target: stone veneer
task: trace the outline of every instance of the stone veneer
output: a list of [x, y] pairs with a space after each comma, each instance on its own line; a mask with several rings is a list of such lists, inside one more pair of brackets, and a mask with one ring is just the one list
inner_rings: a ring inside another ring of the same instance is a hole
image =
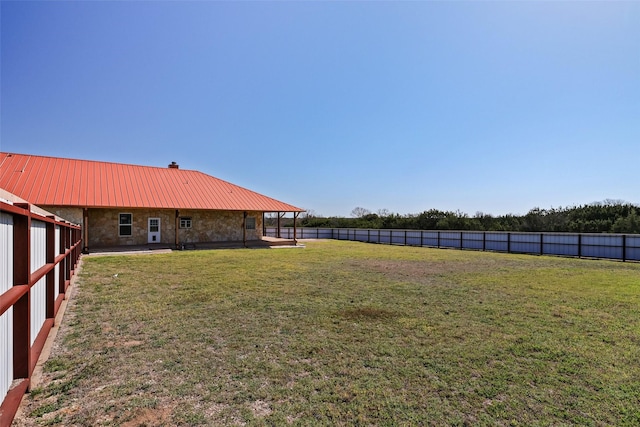
[[[179, 210], [179, 217], [190, 217], [192, 221], [192, 228], [188, 229], [179, 229], [179, 239], [180, 243], [214, 242], [227, 241], [243, 241], [243, 212], [231, 211]], [[256, 212], [248, 211], [246, 216], [255, 218], [255, 229], [246, 229], [246, 240], [259, 240], [262, 236], [262, 212]]]
[[[160, 243], [175, 245], [176, 210], [158, 209], [110, 209], [88, 208], [88, 224], [89, 236], [88, 247], [131, 245], [142, 245], [148, 243], [148, 218], [160, 218], [161, 226]], [[243, 241], [243, 211], [183, 210], [179, 210], [179, 217], [191, 217], [192, 229], [178, 229], [179, 244], [232, 241]], [[83, 220], [82, 208], [71, 208], [50, 206], [48, 210], [69, 221], [82, 224]], [[262, 212], [249, 211], [246, 216], [255, 218], [255, 229], [246, 231], [246, 240], [257, 240], [262, 238]], [[133, 221], [132, 236], [119, 236], [119, 213], [131, 213]]]
[[48, 206], [46, 209], [57, 216], [65, 220], [75, 224], [83, 224], [83, 208], [71, 207]]

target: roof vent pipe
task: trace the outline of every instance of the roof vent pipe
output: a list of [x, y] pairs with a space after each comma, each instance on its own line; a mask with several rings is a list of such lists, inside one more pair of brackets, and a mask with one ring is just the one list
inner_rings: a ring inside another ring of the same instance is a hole
[[177, 169], [179, 169], [179, 165], [174, 161], [172, 161], [171, 164], [168, 165], [168, 168]]

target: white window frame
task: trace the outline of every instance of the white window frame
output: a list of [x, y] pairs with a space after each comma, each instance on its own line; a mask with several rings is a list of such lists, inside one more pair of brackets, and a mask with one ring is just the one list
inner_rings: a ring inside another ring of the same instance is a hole
[[[125, 213], [119, 213], [118, 216], [118, 233], [119, 237], [129, 237], [133, 236], [133, 214], [124, 212]], [[122, 215], [129, 215], [130, 221], [130, 223], [121, 223]], [[129, 234], [121, 234], [122, 228], [123, 226], [127, 226], [131, 229]]]
[[254, 217], [246, 217], [245, 224], [245, 228], [248, 230], [255, 230], [256, 228], [256, 218]]
[[192, 227], [192, 217], [180, 217], [179, 220], [179, 229], [191, 229]]

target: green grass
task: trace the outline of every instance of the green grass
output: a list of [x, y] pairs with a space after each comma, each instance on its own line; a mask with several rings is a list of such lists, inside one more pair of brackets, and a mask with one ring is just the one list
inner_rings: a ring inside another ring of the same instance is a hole
[[526, 425], [640, 425], [640, 264], [377, 245], [348, 242], [320, 241], [307, 243], [307, 249], [190, 251], [161, 255], [116, 256], [85, 258], [80, 285], [61, 332], [62, 343], [46, 366], [51, 378], [28, 403], [36, 422], [71, 425]]

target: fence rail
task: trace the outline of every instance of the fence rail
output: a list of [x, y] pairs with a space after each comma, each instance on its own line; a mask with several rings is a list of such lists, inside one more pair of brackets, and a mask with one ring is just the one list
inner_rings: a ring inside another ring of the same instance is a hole
[[640, 235], [634, 234], [551, 233], [460, 231], [438, 231], [416, 230], [335, 228], [297, 228], [295, 237], [293, 228], [281, 228], [279, 233], [275, 227], [266, 227], [266, 236], [293, 239], [334, 239], [386, 244], [463, 249], [500, 252], [608, 259], [626, 261], [640, 261]]
[[24, 203], [11, 204], [0, 201], [0, 403], [0, 427], [10, 425], [23, 395], [29, 387], [30, 379], [47, 337], [77, 266], [81, 247], [81, 233], [79, 227], [57, 219], [52, 216], [45, 216], [31, 211], [31, 205]]

